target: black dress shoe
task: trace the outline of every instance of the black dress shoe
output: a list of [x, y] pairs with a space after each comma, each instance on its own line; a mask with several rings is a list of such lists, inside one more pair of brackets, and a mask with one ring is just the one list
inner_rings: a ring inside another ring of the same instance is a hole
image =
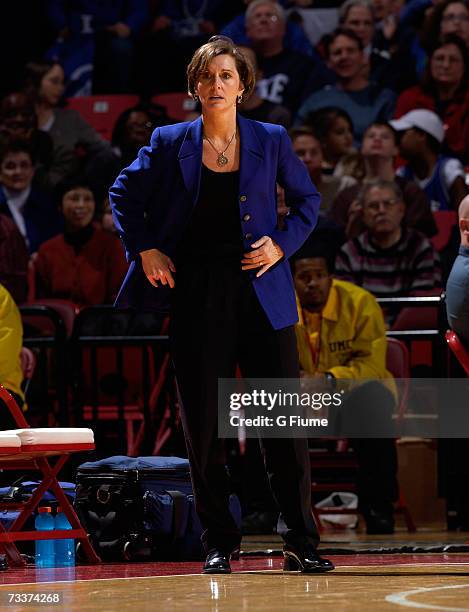
[[322, 573], [335, 569], [334, 564], [329, 560], [321, 557], [310, 543], [298, 547], [285, 544], [283, 549], [284, 559], [283, 571], [306, 573]]
[[233, 553], [226, 553], [214, 548], [208, 554], [203, 569], [203, 573], [208, 574], [226, 574], [231, 573], [230, 558], [234, 559], [239, 558], [239, 551], [233, 551]]

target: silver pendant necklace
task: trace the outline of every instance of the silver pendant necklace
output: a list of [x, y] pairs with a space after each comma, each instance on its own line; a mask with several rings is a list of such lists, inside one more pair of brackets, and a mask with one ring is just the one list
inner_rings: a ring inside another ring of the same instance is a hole
[[211, 141], [207, 136], [208, 135], [204, 135], [205, 138], [209, 143], [217, 154], [217, 162], [216, 162], [219, 167], [221, 167], [225, 166], [228, 162], [229, 161], [225, 154], [232, 142], [236, 134], [236, 130], [235, 130], [227, 145], [223, 151], [218, 151], [217, 149]]

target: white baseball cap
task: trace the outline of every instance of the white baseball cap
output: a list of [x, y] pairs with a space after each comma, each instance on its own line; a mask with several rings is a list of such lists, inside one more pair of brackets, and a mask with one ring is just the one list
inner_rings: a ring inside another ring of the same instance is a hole
[[415, 127], [420, 129], [435, 138], [439, 143], [443, 142], [445, 135], [444, 125], [436, 113], [425, 109], [417, 109], [407, 113], [398, 119], [389, 121], [390, 126], [397, 131], [407, 130]]

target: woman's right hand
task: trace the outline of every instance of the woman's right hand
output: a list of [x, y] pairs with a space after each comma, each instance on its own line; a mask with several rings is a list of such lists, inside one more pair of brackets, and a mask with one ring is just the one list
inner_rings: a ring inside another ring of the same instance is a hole
[[169, 284], [170, 288], [174, 288], [175, 284], [172, 273], [177, 271], [171, 259], [163, 253], [156, 249], [152, 249], [140, 252], [143, 270], [148, 280], [154, 287], [158, 287], [158, 281], [163, 285]]

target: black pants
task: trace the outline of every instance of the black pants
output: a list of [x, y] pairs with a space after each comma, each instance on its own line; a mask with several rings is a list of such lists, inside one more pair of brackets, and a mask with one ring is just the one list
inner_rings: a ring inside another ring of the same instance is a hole
[[[368, 431], [375, 432], [385, 431], [387, 436], [392, 429], [392, 417], [395, 401], [390, 391], [380, 382], [370, 381], [356, 388], [346, 396], [333, 426], [335, 435], [339, 437], [347, 437], [355, 452], [358, 466], [356, 484], [360, 507], [366, 513], [370, 509], [386, 512], [392, 512], [393, 504], [398, 498], [397, 465], [397, 452], [394, 438], [361, 438], [360, 434], [365, 426]], [[273, 501], [260, 468], [262, 457], [256, 440], [248, 438], [246, 456], [251, 465], [243, 465], [242, 476], [242, 488], [248, 513], [253, 511], [270, 512], [275, 510]], [[349, 435], [354, 432], [353, 438]]]
[[[296, 341], [293, 327], [288, 327], [277, 331], [273, 329], [259, 303], [247, 274], [240, 271], [239, 262], [202, 268], [194, 266], [178, 267], [171, 322], [171, 347], [182, 405], [182, 419], [190, 464], [197, 512], [204, 529], [202, 540], [207, 551], [213, 548], [229, 551], [240, 544], [241, 534], [230, 513], [228, 503], [230, 488], [226, 465], [224, 441], [218, 437], [217, 413], [218, 377], [235, 378], [237, 363], [245, 377], [295, 378], [299, 377]], [[263, 444], [266, 469], [273, 495], [280, 511], [279, 532], [287, 543], [309, 540], [315, 547], [320, 539], [311, 513], [311, 481], [307, 439], [263, 439]]]
[[392, 417], [395, 404], [395, 400], [391, 392], [381, 383], [377, 381], [370, 381], [356, 388], [345, 399], [341, 412], [342, 418], [346, 417], [349, 422], [344, 423], [345, 431], [351, 433], [355, 429], [356, 435], [350, 438], [350, 442], [356, 453], [359, 468], [357, 476], [357, 489], [360, 506], [364, 509], [372, 507], [377, 510], [382, 510], [392, 509], [392, 503], [398, 499], [397, 466], [397, 456], [395, 439], [387, 437], [377, 438], [361, 438], [359, 433], [365, 430], [378, 434], [389, 435], [393, 428]]

